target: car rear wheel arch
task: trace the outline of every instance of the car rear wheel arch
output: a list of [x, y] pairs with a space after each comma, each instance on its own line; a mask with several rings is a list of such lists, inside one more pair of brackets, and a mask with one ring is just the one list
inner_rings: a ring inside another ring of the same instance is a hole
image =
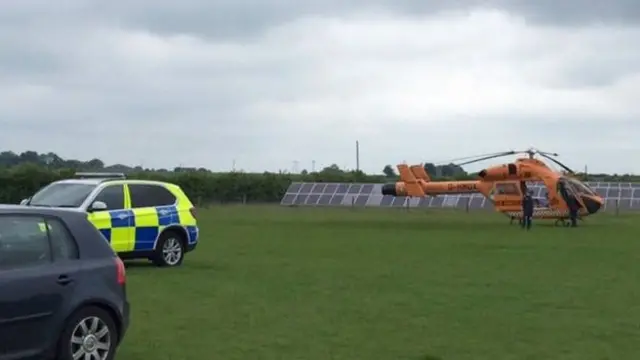
[[159, 234], [158, 239], [170, 232], [179, 235], [178, 237], [184, 248], [186, 249], [188, 245], [188, 235], [186, 230], [183, 226], [173, 225], [166, 228]]
[[65, 352], [62, 347], [67, 345], [64, 340], [70, 323], [80, 314], [84, 312], [94, 313], [101, 311], [110, 318], [105, 320], [110, 320], [115, 328], [115, 348], [119, 345], [123, 338], [122, 328], [123, 326], [122, 320], [115, 309], [110, 305], [105, 302], [98, 300], [89, 300], [78, 305], [75, 309], [64, 321], [59, 331], [59, 337], [52, 349], [51, 357], [58, 359], [58, 356]]
[[182, 227], [178, 225], [174, 225], [166, 228], [159, 235], [152, 254], [149, 259], [157, 266], [162, 267], [172, 267], [181, 265], [184, 259], [188, 243], [186, 230]]
[[99, 300], [88, 300], [81, 303], [77, 306], [75, 308], [65, 320], [62, 327], [61, 331], [70, 319], [77, 313], [86, 308], [91, 307], [95, 307], [105, 311], [110, 315], [116, 327], [118, 337], [118, 341], [121, 341], [122, 335], [122, 319], [114, 307], [103, 301]]

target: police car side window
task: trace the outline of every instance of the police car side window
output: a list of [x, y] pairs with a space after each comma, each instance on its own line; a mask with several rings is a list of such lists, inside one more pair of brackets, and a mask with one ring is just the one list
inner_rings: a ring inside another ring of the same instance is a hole
[[159, 185], [141, 184], [130, 184], [129, 188], [131, 199], [131, 204], [132, 208], [152, 207], [170, 205], [175, 204], [176, 200], [175, 196], [165, 188]]
[[110, 185], [101, 190], [94, 200], [103, 202], [107, 205], [107, 210], [118, 210], [124, 208], [124, 189], [123, 185]]

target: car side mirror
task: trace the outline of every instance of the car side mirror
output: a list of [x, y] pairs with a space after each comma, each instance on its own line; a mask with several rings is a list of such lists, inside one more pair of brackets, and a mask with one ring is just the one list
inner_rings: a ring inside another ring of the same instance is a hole
[[108, 210], [107, 204], [101, 201], [94, 201], [89, 208], [89, 211], [92, 212], [99, 211], [103, 211]]
[[27, 205], [30, 199], [31, 198], [28, 198], [21, 200], [20, 205]]

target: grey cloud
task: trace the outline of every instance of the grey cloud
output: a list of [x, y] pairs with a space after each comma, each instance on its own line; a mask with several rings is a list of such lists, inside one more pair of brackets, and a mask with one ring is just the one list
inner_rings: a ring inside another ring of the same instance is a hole
[[115, 2], [102, 2], [104, 9], [100, 12], [117, 16], [123, 16], [126, 21], [146, 27], [160, 33], [183, 32], [191, 32], [213, 37], [223, 37], [256, 34], [265, 28], [303, 16], [339, 16], [344, 13], [375, 10], [376, 9], [404, 15], [416, 16], [435, 15], [442, 11], [457, 10], [470, 10], [480, 8], [491, 8], [504, 9], [523, 16], [533, 22], [561, 26], [586, 25], [596, 23], [634, 23], [640, 20], [640, 2], [633, 0], [565, 0], [561, 1], [547, 0], [407, 0], [307, 0], [303, 1], [283, 0], [220, 0], [214, 1], [192, 0], [179, 1], [165, 0], [141, 0], [125, 7]]
[[581, 64], [573, 64], [569, 65], [563, 70], [561, 75], [558, 79], [556, 84], [560, 87], [580, 88], [597, 87], [603, 87], [610, 86], [622, 79], [627, 75], [640, 72], [640, 64], [636, 61], [640, 61], [640, 55], [635, 57], [636, 62], [632, 63], [628, 63], [623, 61], [619, 61], [619, 66], [612, 64], [606, 64], [606, 61], [598, 61], [596, 58]]
[[590, 0], [538, 0], [534, 1], [524, 0], [496, 0], [487, 2], [487, 3], [513, 11], [522, 14], [532, 21], [563, 26], [600, 24], [611, 23], [620, 23], [635, 24], [640, 18], [640, 2], [633, 0], [616, 0], [612, 1]]
[[579, 25], [595, 23], [625, 22], [632, 23], [640, 20], [640, 2], [633, 0], [565, 0], [561, 1], [547, 0], [413, 0], [308, 0], [304, 1], [282, 0], [224, 0], [212, 1], [192, 0], [180, 1], [164, 0], [158, 1], [144, 0], [128, 6], [129, 10], [125, 9], [113, 2], [102, 2], [106, 13], [119, 14], [128, 13], [129, 20], [135, 23], [144, 24], [157, 31], [183, 31], [220, 36], [249, 32], [306, 15], [339, 15], [346, 12], [365, 11], [369, 9], [380, 9], [410, 15], [424, 16], [448, 10], [470, 10], [478, 7], [505, 9], [524, 16], [531, 21], [559, 25]]
[[[560, 88], [593, 88], [613, 86], [619, 81], [631, 75], [640, 73], [640, 49], [634, 45], [634, 37], [630, 37], [626, 43], [612, 44], [598, 48], [591, 49], [582, 56], [566, 62], [559, 68], [555, 70], [551, 81], [547, 84], [551, 87]], [[624, 48], [624, 52], [619, 50]]]
[[[220, 42], [241, 36], [258, 36], [265, 28], [306, 15], [334, 15], [370, 9], [417, 15], [453, 9], [501, 6], [544, 23], [572, 25], [595, 21], [631, 20], [637, 15], [636, 2], [610, 1], [604, 11], [595, 11], [583, 1], [452, 1], [438, 0], [360, 1], [318, 0], [296, 1], [249, 1], [159, 0], [119, 1], [73, 0], [44, 1], [16, 0], [4, 5], [0, 17], [0, 97], [8, 99], [24, 84], [42, 84], [50, 88], [21, 107], [11, 104], [0, 105], [0, 141], [6, 149], [24, 150], [23, 146], [44, 146], [39, 151], [58, 151], [64, 156], [86, 159], [97, 156], [109, 161], [136, 161], [125, 154], [157, 154], [146, 160], [149, 166], [176, 166], [180, 161], [191, 165], [219, 168], [237, 158], [238, 166], [256, 170], [285, 168], [294, 160], [307, 161], [299, 167], [309, 167], [312, 159], [320, 166], [336, 162], [341, 166], [354, 164], [353, 143], [358, 137], [362, 146], [362, 163], [366, 170], [378, 172], [384, 164], [408, 160], [438, 160], [513, 147], [520, 148], [532, 145], [563, 153], [572, 165], [582, 163], [584, 152], [602, 154], [605, 146], [592, 144], [607, 132], [640, 134], [637, 120], [606, 125], [607, 119], [576, 119], [566, 114], [557, 119], [524, 118], [518, 113], [511, 117], [465, 119], [458, 122], [448, 119], [434, 125], [384, 126], [375, 131], [364, 125], [355, 130], [346, 131], [339, 125], [349, 119], [326, 119], [330, 126], [299, 125], [307, 119], [299, 118], [297, 126], [279, 123], [278, 112], [260, 112], [261, 101], [289, 104], [304, 103], [305, 97], [314, 98], [316, 89], [304, 82], [308, 68], [295, 69], [300, 59], [248, 59], [242, 65], [230, 60], [199, 66], [145, 74], [109, 72], [121, 70], [120, 64], [112, 65], [98, 42], [90, 49], [79, 49], [84, 30], [104, 24], [133, 28], [164, 34], [188, 32]], [[617, 53], [613, 45], [604, 52], [573, 61], [553, 74], [559, 87], [606, 86], [630, 73], [637, 72], [640, 61], [638, 52]], [[608, 159], [603, 156], [593, 160], [607, 171], [622, 166], [619, 160], [605, 169]], [[522, 144], [523, 132], [541, 144]], [[478, 143], [474, 150], [462, 149], [458, 144]], [[562, 148], [550, 148], [553, 144], [568, 144]], [[583, 140], [574, 145], [566, 143], [577, 139]], [[415, 134], [425, 134], [425, 142]], [[633, 47], [633, 43], [615, 45]], [[99, 65], [110, 71], [99, 71]], [[458, 154], [447, 152], [457, 148]]]
[[307, 0], [303, 1], [285, 0], [145, 0], [126, 1], [73, 0], [45, 1], [29, 0], [16, 1], [4, 6], [0, 17], [0, 23], [33, 21], [33, 15], [61, 20], [73, 18], [73, 21], [100, 21], [147, 29], [160, 34], [179, 33], [192, 33], [213, 38], [231, 38], [257, 35], [266, 28], [304, 16], [339, 16], [346, 13], [379, 10], [398, 14], [424, 16], [450, 10], [470, 10], [478, 8], [489, 8], [504, 9], [523, 16], [533, 22], [563, 26], [570, 26], [597, 23], [634, 23], [640, 20], [640, 2], [633, 0], [535, 0], [336, 0]]

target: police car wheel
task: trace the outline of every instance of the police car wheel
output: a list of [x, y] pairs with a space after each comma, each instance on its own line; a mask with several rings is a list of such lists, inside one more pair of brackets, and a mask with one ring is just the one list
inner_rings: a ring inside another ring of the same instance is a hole
[[114, 360], [119, 337], [117, 328], [114, 320], [109, 313], [98, 307], [90, 306], [81, 309], [71, 316], [65, 326], [58, 343], [56, 357], [57, 360], [68, 360], [89, 358], [103, 360]]
[[166, 231], [161, 236], [156, 247], [154, 256], [152, 260], [157, 266], [168, 267], [178, 266], [182, 264], [185, 252], [184, 241], [183, 237], [178, 233], [174, 231]]

